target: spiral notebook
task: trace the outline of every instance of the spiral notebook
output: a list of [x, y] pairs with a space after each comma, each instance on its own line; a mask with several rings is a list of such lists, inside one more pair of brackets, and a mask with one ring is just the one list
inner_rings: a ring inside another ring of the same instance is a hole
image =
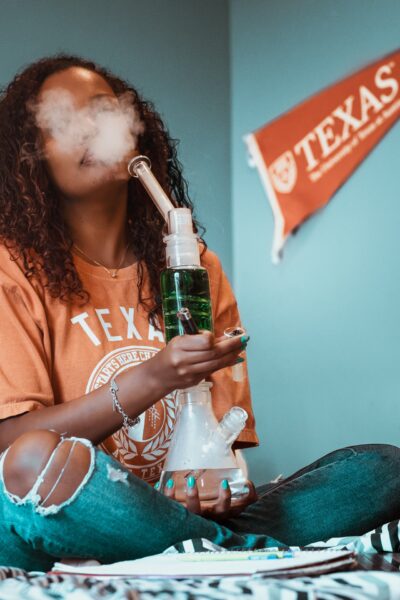
[[305, 575], [314, 575], [352, 568], [357, 565], [355, 555], [352, 551], [340, 550], [299, 550], [291, 551], [274, 549], [266, 551], [228, 551], [219, 553], [207, 552], [175, 554], [161, 554], [135, 560], [119, 562], [106, 565], [88, 565], [84, 563], [73, 566], [59, 562], [54, 565], [51, 573], [78, 575], [100, 578], [118, 577], [133, 578], [185, 578], [189, 577], [244, 576], [259, 574], [290, 577]]

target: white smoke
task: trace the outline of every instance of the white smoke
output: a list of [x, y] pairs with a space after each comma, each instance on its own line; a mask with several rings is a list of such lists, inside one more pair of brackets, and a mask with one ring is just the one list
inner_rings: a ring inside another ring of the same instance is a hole
[[121, 161], [131, 152], [136, 149], [138, 135], [144, 132], [144, 125], [140, 120], [134, 107], [131, 94], [128, 92], [116, 98], [109, 96], [101, 96], [95, 99], [87, 106], [80, 108], [76, 106], [73, 95], [61, 88], [44, 92], [39, 103], [34, 108], [37, 126], [51, 135], [62, 150], [68, 153], [77, 152], [89, 164], [100, 164], [111, 166]]

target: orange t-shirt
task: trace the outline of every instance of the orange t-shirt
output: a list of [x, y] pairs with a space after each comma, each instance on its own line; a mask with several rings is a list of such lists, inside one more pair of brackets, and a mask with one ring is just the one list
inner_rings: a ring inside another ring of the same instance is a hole
[[[7, 249], [0, 244], [0, 418], [6, 418], [75, 399], [103, 385], [108, 385], [111, 377], [152, 357], [165, 346], [163, 333], [149, 324], [147, 312], [138, 304], [137, 267], [133, 265], [119, 270], [117, 278], [113, 279], [102, 267], [94, 266], [74, 255], [74, 262], [84, 287], [90, 294], [90, 301], [83, 306], [62, 303], [57, 299], [52, 298], [39, 282], [25, 277], [21, 261], [11, 261]], [[173, 392], [144, 412], [134, 428], [121, 428], [101, 444], [102, 449], [111, 454], [135, 474], [148, 482], [156, 481], [160, 474], [176, 419], [176, 400]], [[252, 410], [248, 382], [234, 383], [228, 368], [215, 373], [211, 378], [214, 384], [212, 391], [214, 410], [218, 419], [233, 405], [241, 405], [249, 414], [247, 426], [238, 439], [237, 447], [255, 446], [258, 442]], [[208, 250], [203, 254], [202, 263], [209, 271], [215, 332], [216, 336], [222, 335], [225, 328], [239, 324], [237, 305], [229, 283], [215, 254]]]

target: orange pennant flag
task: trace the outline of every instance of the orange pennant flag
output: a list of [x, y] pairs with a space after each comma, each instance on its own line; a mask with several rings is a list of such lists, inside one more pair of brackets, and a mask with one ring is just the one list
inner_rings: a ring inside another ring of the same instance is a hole
[[252, 161], [258, 170], [272, 207], [275, 223], [272, 257], [273, 262], [278, 262], [286, 239], [305, 219], [328, 202], [332, 196], [400, 116], [400, 49], [383, 58], [366, 67], [308, 99], [275, 120], [245, 137]]

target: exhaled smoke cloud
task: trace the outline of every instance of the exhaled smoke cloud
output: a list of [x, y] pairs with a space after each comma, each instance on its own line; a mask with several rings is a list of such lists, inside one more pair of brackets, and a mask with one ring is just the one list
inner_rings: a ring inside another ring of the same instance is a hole
[[145, 129], [137, 114], [133, 104], [132, 98], [129, 92], [115, 98], [111, 96], [101, 96], [95, 99], [87, 106], [80, 108], [76, 106], [73, 96], [67, 90], [57, 89], [44, 92], [40, 101], [34, 108], [37, 125], [51, 135], [62, 150], [68, 153], [77, 152], [87, 163], [94, 164], [98, 163], [110, 166], [119, 162], [135, 149], [138, 137]]

